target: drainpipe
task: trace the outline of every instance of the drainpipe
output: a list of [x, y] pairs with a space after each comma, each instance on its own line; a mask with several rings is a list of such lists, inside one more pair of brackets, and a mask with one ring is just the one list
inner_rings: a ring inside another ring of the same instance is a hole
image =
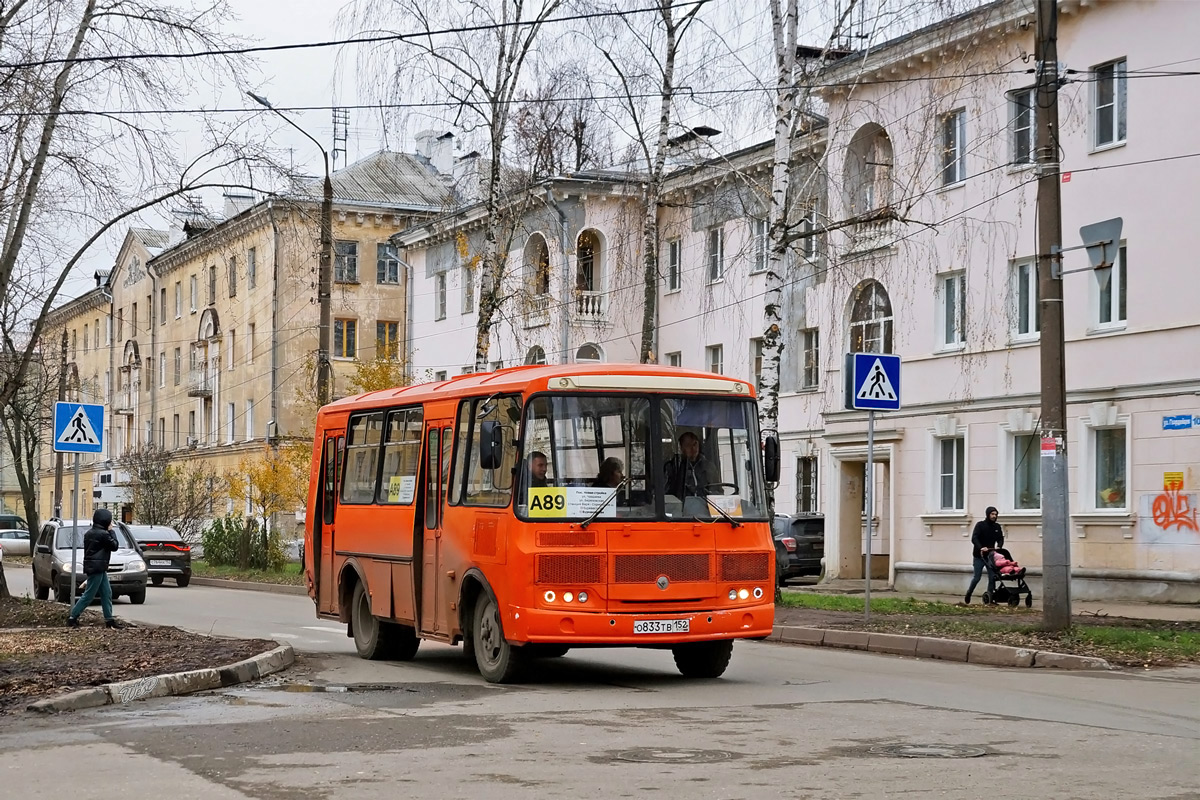
[[[153, 267], [147, 262], [146, 269], [152, 280], [151, 300], [149, 309], [150, 321], [150, 340], [152, 359], [152, 368], [149, 375], [151, 400], [150, 411], [151, 433], [150, 438], [151, 444], [155, 441], [157, 418], [158, 390], [158, 383], [157, 379], [160, 355], [158, 351], [157, 321], [156, 306], [159, 302], [159, 277]], [[165, 449], [165, 440], [162, 447]]]
[[274, 440], [278, 438], [278, 406], [277, 401], [278, 381], [278, 271], [281, 249], [281, 236], [275, 214], [274, 198], [268, 200], [267, 214], [270, 220], [273, 234], [272, 299], [271, 328], [271, 345], [270, 418], [268, 422], [267, 440], [269, 444], [274, 444]]
[[[553, 189], [548, 187], [546, 191], [546, 202], [558, 215], [560, 222], [560, 246], [563, 257], [563, 297], [569, 299], [571, 280], [568, 255], [567, 232], [568, 221], [565, 213], [555, 200], [553, 196]], [[570, 359], [569, 332], [570, 305], [567, 301], [563, 306], [562, 321], [560, 337], [561, 363], [569, 363]]]

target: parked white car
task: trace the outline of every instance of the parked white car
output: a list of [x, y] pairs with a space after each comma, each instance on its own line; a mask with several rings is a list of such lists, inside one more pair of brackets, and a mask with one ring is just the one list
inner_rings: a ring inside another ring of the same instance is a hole
[[31, 539], [29, 531], [22, 529], [1, 529], [0, 534], [0, 550], [11, 556], [20, 555], [28, 556], [31, 551], [30, 543]]

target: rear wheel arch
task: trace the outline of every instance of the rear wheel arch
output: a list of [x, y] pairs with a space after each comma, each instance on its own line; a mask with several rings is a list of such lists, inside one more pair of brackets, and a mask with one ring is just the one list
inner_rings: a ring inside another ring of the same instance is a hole
[[360, 582], [369, 593], [369, 585], [362, 570], [355, 560], [351, 559], [347, 561], [340, 571], [338, 581], [338, 609], [339, 621], [348, 624], [352, 624], [352, 603], [355, 588]]

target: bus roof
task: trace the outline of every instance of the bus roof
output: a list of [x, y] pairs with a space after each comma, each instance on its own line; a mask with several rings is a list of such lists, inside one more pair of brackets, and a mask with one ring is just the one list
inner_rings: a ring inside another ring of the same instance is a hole
[[321, 413], [340, 412], [383, 406], [412, 404], [455, 397], [497, 393], [527, 393], [551, 389], [565, 392], [582, 391], [643, 391], [682, 394], [706, 394], [748, 398], [754, 396], [753, 383], [713, 373], [649, 364], [576, 363], [560, 365], [518, 366], [487, 373], [461, 375], [442, 381], [375, 391], [340, 399], [324, 407]]

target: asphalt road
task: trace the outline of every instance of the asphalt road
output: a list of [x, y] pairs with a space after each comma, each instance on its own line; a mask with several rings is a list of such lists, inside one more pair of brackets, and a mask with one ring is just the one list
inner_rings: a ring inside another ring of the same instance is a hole
[[545, 662], [524, 686], [486, 685], [455, 647], [424, 646], [413, 663], [364, 662], [352, 656], [342, 630], [313, 619], [308, 598], [198, 587], [152, 589], [144, 607], [120, 604], [121, 615], [240, 636], [290, 634], [303, 657], [280, 679], [186, 698], [168, 698], [50, 718], [25, 715], [0, 719], [0, 769], [11, 772], [7, 786], [29, 786], [27, 775], [52, 775], [56, 794], [168, 791], [174, 798], [612, 797], [725, 798], [977, 797], [988, 796], [1195, 798], [1200, 779], [1200, 669], [1108, 674], [1016, 670], [762, 643], [739, 643], [724, 679], [692, 682], [677, 675], [668, 652], [649, 650], [583, 650]]

